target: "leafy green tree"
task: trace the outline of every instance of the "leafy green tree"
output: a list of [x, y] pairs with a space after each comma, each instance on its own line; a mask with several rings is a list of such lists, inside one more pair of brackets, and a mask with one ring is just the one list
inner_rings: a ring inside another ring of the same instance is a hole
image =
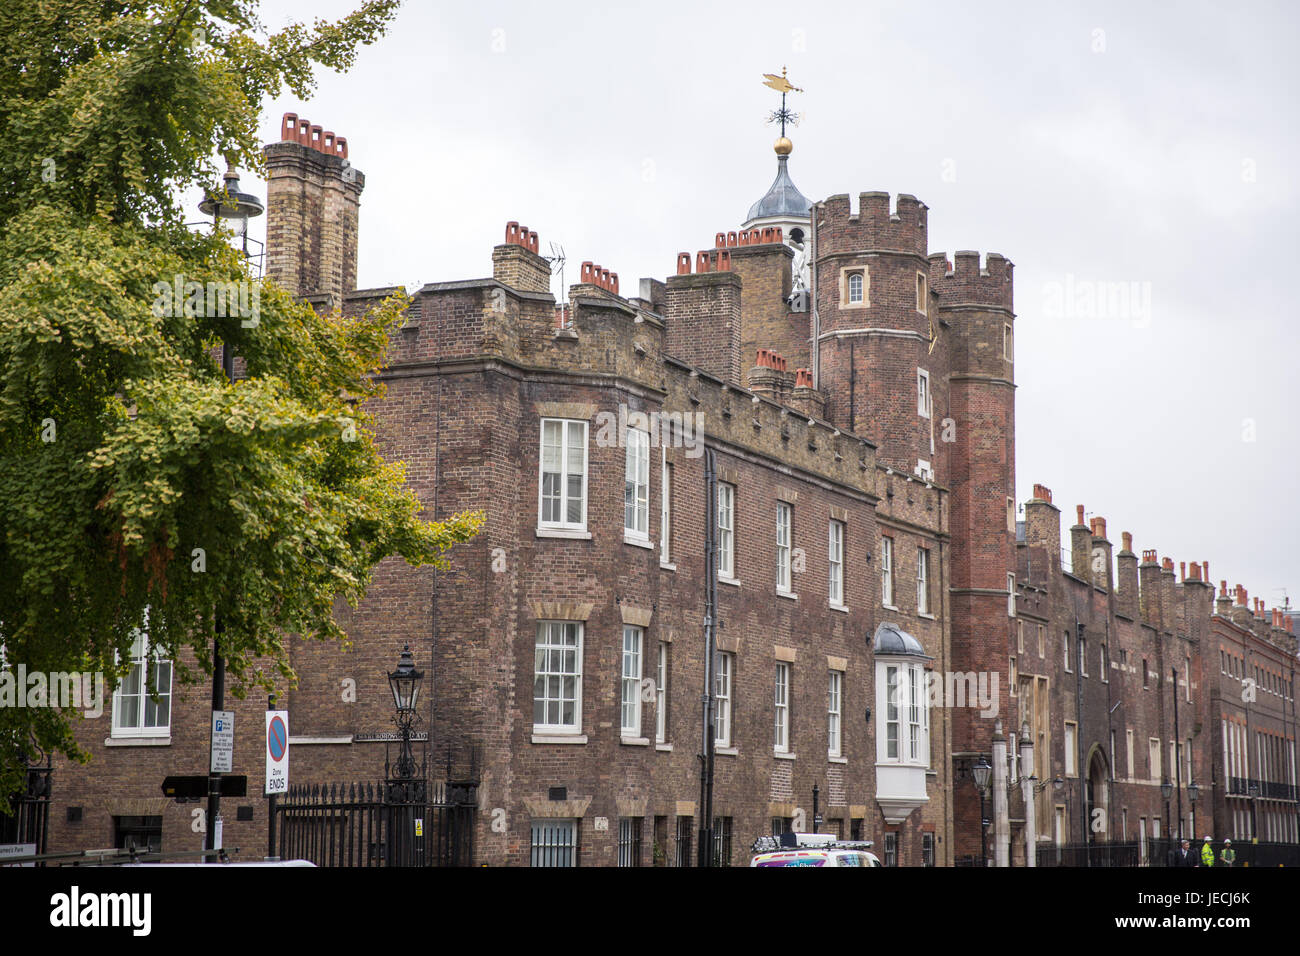
[[[0, 635], [8, 662], [35, 671], [97, 671], [119, 675], [138, 628], [176, 661], [187, 647], [202, 666], [178, 672], [193, 681], [210, 671], [215, 620], [233, 691], [292, 677], [285, 655], [285, 635], [347, 640], [332, 616], [336, 600], [360, 601], [376, 564], [393, 555], [415, 565], [441, 565], [445, 550], [475, 534], [483, 518], [477, 511], [438, 522], [424, 520], [399, 466], [380, 457], [364, 404], [382, 394], [372, 375], [382, 366], [388, 331], [406, 304], [397, 296], [360, 318], [318, 314], [269, 282], [259, 286], [257, 323], [161, 303], [156, 283], [248, 281], [245, 263], [224, 236], [185, 228], [184, 191], [219, 182], [223, 165], [264, 169], [257, 134], [261, 103], [286, 87], [302, 99], [311, 95], [314, 68], [347, 69], [360, 46], [378, 40], [395, 14], [398, 0], [370, 0], [336, 23], [296, 24], [268, 37], [252, 0], [46, 0], [0, 5]], [[72, 737], [73, 715], [56, 709], [0, 707], [0, 796], [19, 785], [24, 755], [56, 750], [84, 760]], [[248, 376], [231, 385], [215, 357], [224, 341], [246, 362]]]

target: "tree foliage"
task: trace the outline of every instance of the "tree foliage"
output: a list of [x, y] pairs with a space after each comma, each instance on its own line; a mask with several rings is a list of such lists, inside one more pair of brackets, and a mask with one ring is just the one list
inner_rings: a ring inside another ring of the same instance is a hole
[[[160, 306], [156, 284], [248, 282], [246, 265], [224, 236], [185, 228], [184, 191], [218, 183], [223, 165], [263, 169], [257, 134], [261, 103], [286, 88], [306, 99], [317, 67], [347, 69], [361, 46], [378, 40], [396, 12], [397, 0], [371, 0], [336, 23], [296, 24], [270, 36], [257, 20], [254, 0], [46, 0], [0, 5], [0, 635], [7, 660], [32, 672], [88, 671], [120, 676], [137, 628], [175, 660], [188, 648], [209, 669], [215, 617], [222, 625], [221, 647], [235, 688], [292, 676], [285, 659], [285, 635], [345, 640], [332, 614], [337, 599], [359, 602], [377, 562], [396, 555], [415, 565], [440, 564], [445, 550], [474, 534], [483, 518], [477, 513], [425, 521], [398, 465], [379, 456], [364, 403], [383, 393], [372, 377], [382, 365], [388, 330], [406, 304], [397, 296], [357, 319], [318, 314], [269, 282], [259, 285], [256, 325], [217, 310]], [[56, 749], [82, 759], [71, 734], [71, 713], [0, 707], [0, 795], [20, 781], [23, 756]], [[231, 385], [214, 356], [224, 341], [246, 362], [247, 376]]]

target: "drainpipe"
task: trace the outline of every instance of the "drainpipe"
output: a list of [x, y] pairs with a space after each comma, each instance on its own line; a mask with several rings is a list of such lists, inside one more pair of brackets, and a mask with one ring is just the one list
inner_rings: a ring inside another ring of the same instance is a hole
[[703, 624], [705, 641], [704, 670], [704, 687], [702, 697], [702, 736], [700, 758], [700, 809], [702, 816], [698, 852], [698, 866], [713, 867], [713, 790], [716, 735], [714, 725], [714, 667], [716, 652], [717, 582], [717, 549], [716, 535], [717, 481], [715, 451], [709, 447], [705, 451], [706, 531], [705, 564], [706, 568], [706, 604]]

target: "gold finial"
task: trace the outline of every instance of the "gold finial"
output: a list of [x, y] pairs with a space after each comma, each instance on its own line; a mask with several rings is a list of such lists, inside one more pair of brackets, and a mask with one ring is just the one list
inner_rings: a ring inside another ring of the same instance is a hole
[[777, 139], [774, 144], [774, 150], [778, 156], [787, 156], [793, 151], [793, 143], [789, 138], [782, 136]]

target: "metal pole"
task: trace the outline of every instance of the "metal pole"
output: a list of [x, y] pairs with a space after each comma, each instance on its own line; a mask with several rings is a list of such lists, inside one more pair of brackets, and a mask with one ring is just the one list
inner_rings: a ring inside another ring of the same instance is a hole
[[1178, 835], [1180, 842], [1183, 835], [1181, 807], [1181, 776], [1179, 750], [1178, 696], [1177, 679], [1177, 668], [1170, 668], [1173, 679], [1173, 707], [1174, 729], [1175, 790], [1179, 818]]
[[1081, 838], [1084, 848], [1085, 866], [1090, 866], [1088, 811], [1085, 784], [1085, 770], [1082, 765], [1083, 753], [1082, 688], [1081, 681], [1086, 655], [1082, 652], [1085, 629], [1076, 612], [1076, 670], [1076, 777], [1080, 789], [1079, 800], [1081, 815]]
[[987, 867], [987, 853], [986, 832], [985, 809], [985, 792], [983, 788], [980, 788], [980, 818], [981, 840], [981, 858], [980, 867]]
[[702, 819], [697, 857], [699, 867], [713, 866], [713, 792], [716, 731], [714, 724], [714, 676], [717, 605], [717, 482], [715, 452], [709, 447], [705, 452], [706, 542], [706, 605], [704, 619], [705, 653], [704, 660], [704, 687], [702, 697], [702, 724], [700, 796]]
[[[220, 819], [220, 795], [222, 774], [211, 770], [211, 762], [213, 742], [210, 735], [210, 770], [208, 780], [208, 794], [205, 841], [205, 849], [214, 850], [219, 848], [217, 838]], [[224, 710], [225, 663], [219, 649], [220, 636], [223, 629], [220, 619], [216, 617], [214, 623], [213, 655], [214, 665], [211, 708], [213, 712]], [[210, 863], [219, 862], [215, 855], [206, 860]]]
[[[278, 795], [273, 793], [268, 796], [268, 843], [267, 860], [278, 860], [276, 849], [276, 832], [277, 826], [276, 811], [278, 799]], [[271, 711], [275, 710], [276, 695], [272, 692], [268, 697], [267, 709]]]
[[[212, 741], [210, 735], [210, 768], [208, 782], [208, 799], [205, 832], [205, 849], [214, 850], [219, 848], [217, 840], [220, 823], [220, 803], [221, 773], [211, 771]], [[218, 613], [214, 613], [212, 712], [224, 710], [225, 661], [220, 651], [220, 636], [224, 629]], [[222, 343], [222, 368], [229, 381], [234, 383], [234, 355], [227, 343]], [[217, 863], [218, 858], [214, 854], [206, 862]], [[214, 214], [214, 231], [220, 218]]]

